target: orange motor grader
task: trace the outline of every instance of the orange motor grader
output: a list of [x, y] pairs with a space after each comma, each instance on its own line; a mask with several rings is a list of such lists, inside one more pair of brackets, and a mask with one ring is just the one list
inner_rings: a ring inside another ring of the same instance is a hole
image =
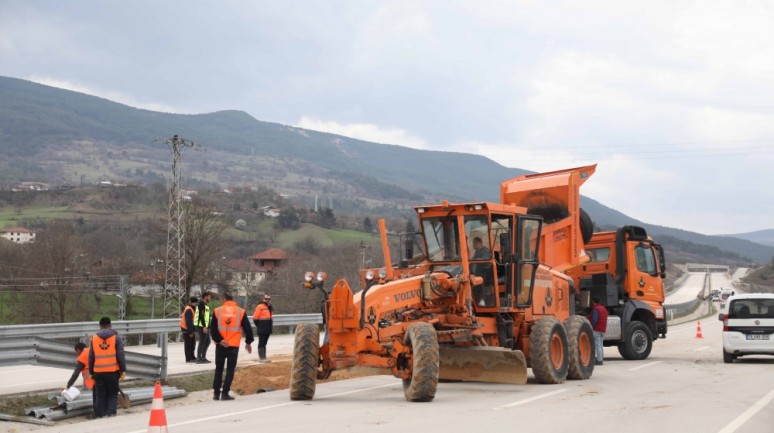
[[[575, 314], [576, 294], [572, 280], [562, 272], [586, 261], [578, 202], [580, 185], [594, 172], [595, 165], [579, 168], [515, 178], [501, 184], [501, 203], [442, 204], [416, 207], [425, 258], [412, 269], [421, 268], [421, 275], [403, 274], [396, 277], [394, 268], [387, 266], [382, 284], [372, 284], [354, 294], [346, 280], [338, 280], [329, 293], [324, 289], [325, 273], [307, 273], [305, 287], [324, 292], [325, 336], [321, 344], [318, 325], [302, 324], [296, 328], [289, 397], [294, 400], [313, 399], [317, 379], [326, 378], [332, 371], [360, 367], [373, 367], [403, 380], [404, 395], [408, 401], [432, 401], [440, 379], [524, 384], [527, 380], [527, 366], [531, 367], [537, 383], [560, 383], [567, 379], [588, 379], [594, 368], [593, 330], [587, 318]], [[390, 257], [384, 233], [382, 237], [387, 265]], [[541, 212], [552, 219], [546, 224]]]

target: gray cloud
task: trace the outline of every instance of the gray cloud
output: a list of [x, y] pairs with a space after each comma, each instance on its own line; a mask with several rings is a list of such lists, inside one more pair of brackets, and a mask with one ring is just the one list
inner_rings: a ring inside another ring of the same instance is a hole
[[77, 89], [144, 108], [191, 113], [241, 108], [261, 120], [308, 125], [381, 141], [405, 140], [396, 144], [484, 154], [504, 165], [540, 171], [599, 162], [598, 175], [584, 186], [586, 194], [626, 213], [649, 222], [708, 233], [741, 232], [773, 227], [774, 124], [770, 121], [774, 96], [773, 10], [765, 5], [717, 2], [710, 5], [673, 2], [399, 2], [354, 1], [328, 2], [53, 1], [17, 2], [0, 0], [0, 74]]

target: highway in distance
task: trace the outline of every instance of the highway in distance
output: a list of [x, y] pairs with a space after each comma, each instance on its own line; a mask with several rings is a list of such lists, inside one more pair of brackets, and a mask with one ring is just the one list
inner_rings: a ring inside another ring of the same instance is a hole
[[[745, 357], [732, 364], [722, 362], [721, 323], [712, 318], [701, 322], [703, 339], [696, 339], [696, 322], [671, 327], [667, 339], [656, 341], [650, 358], [642, 361], [624, 361], [615, 348], [606, 348], [605, 364], [596, 368], [591, 380], [566, 382], [559, 385], [539, 385], [532, 380], [526, 385], [467, 383], [440, 383], [435, 401], [428, 403], [410, 403], [404, 399], [401, 381], [390, 376], [373, 376], [318, 385], [315, 400], [300, 402], [290, 401], [287, 390], [238, 397], [234, 402], [212, 401], [210, 392], [201, 392], [194, 404], [166, 408], [169, 431], [196, 433], [264, 431], [275, 432], [336, 432], [347, 433], [413, 431], [420, 427], [425, 432], [448, 431], [471, 431], [512, 432], [517, 431], [614, 433], [627, 432], [734, 433], [770, 433], [774, 431], [774, 357]], [[13, 424], [15, 431], [45, 431], [67, 433], [146, 433], [150, 408], [148, 404], [144, 410], [129, 414], [120, 412], [118, 417], [47, 427]]]

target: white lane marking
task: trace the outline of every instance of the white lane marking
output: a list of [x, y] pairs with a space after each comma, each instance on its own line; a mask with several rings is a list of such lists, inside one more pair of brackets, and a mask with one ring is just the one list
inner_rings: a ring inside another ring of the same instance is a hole
[[653, 362], [635, 367], [629, 369], [628, 371], [634, 371], [642, 369], [655, 365], [662, 363], [664, 361], [657, 361]]
[[567, 391], [569, 389], [561, 389], [542, 394], [521, 400], [500, 406], [494, 407], [493, 410], [501, 410], [511, 408], [545, 398], [562, 393]]
[[693, 350], [695, 351], [696, 352], [697, 352], [712, 348], [712, 346], [703, 346]]
[[[168, 428], [198, 423], [204, 421], [214, 420], [224, 418], [271, 409], [293, 405], [300, 404], [300, 401], [289, 401], [287, 402], [239, 411], [232, 412], [206, 417], [190, 420], [168, 425]], [[371, 387], [337, 393], [320, 397], [316, 399], [319, 400], [341, 396], [361, 392], [397, 385], [394, 383], [390, 383]], [[127, 433], [147, 433], [147, 429], [142, 429], [129, 432]]]
[[733, 433], [747, 421], [774, 399], [774, 389], [766, 395], [721, 430], [717, 433]]

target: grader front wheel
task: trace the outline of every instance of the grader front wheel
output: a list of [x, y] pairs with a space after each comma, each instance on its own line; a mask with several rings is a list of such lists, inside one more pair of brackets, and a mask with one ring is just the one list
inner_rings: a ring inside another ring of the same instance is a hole
[[434, 399], [439, 379], [440, 364], [439, 357], [439, 349], [436, 332], [432, 325], [425, 323], [411, 323], [408, 328], [403, 343], [412, 348], [412, 374], [410, 379], [403, 379], [404, 396], [408, 401], [419, 402], [428, 402]]
[[558, 384], [565, 381], [568, 373], [568, 347], [567, 336], [564, 326], [556, 317], [546, 317], [539, 320], [532, 326], [529, 346], [530, 350], [529, 357], [534, 376], [539, 383]]
[[316, 379], [319, 362], [319, 327], [315, 324], [299, 324], [296, 329], [290, 381], [290, 396], [291, 400], [309, 400], [313, 398], [316, 388]]

